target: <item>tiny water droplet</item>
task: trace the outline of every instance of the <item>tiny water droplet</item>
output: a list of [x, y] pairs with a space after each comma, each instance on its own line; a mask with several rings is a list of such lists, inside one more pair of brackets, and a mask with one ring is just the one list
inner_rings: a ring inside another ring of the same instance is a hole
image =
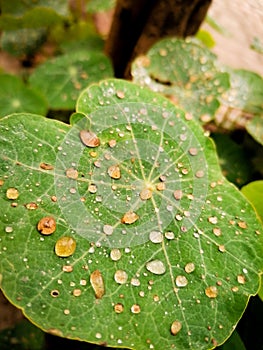
[[123, 304], [119, 303], [118, 303], [114, 305], [114, 311], [118, 314], [122, 313], [124, 311], [124, 307]]
[[164, 274], [166, 272], [166, 268], [163, 262], [159, 260], [153, 260], [146, 263], [146, 269], [154, 274], [159, 275]]
[[86, 130], [81, 130], [80, 133], [80, 138], [82, 142], [84, 145], [92, 148], [94, 147], [98, 147], [100, 145], [100, 141], [96, 134], [90, 131]]
[[63, 237], [62, 237], [56, 242], [55, 247], [55, 252], [57, 256], [62, 257], [66, 257], [70, 256], [75, 252], [76, 248], [76, 241], [71, 237], [65, 236]]
[[49, 216], [45, 217], [42, 217], [44, 218], [40, 219], [37, 225], [37, 228], [40, 233], [44, 235], [49, 235], [53, 233], [56, 229], [56, 222], [54, 218]]
[[210, 298], [216, 298], [218, 294], [218, 291], [216, 286], [210, 286], [206, 288], [205, 291], [206, 296]]
[[177, 286], [179, 287], [183, 287], [187, 286], [188, 282], [187, 278], [186, 277], [182, 275], [179, 275], [177, 276], [175, 281]]
[[130, 211], [126, 213], [125, 213], [123, 217], [121, 219], [121, 223], [128, 224], [132, 224], [138, 220], [139, 218], [139, 216], [134, 212]]
[[121, 177], [121, 173], [120, 169], [118, 165], [113, 165], [109, 167], [108, 170], [108, 174], [111, 178], [116, 179], [120, 179]]
[[101, 272], [98, 270], [96, 270], [92, 272], [90, 276], [90, 282], [93, 289], [95, 293], [95, 297], [98, 299], [101, 299], [105, 293], [104, 281]]
[[8, 188], [6, 192], [6, 196], [8, 199], [12, 199], [13, 200], [18, 198], [19, 197], [19, 193], [17, 189], [15, 188]]
[[65, 265], [62, 267], [62, 271], [67, 272], [72, 272], [73, 270], [73, 266], [69, 265]]
[[176, 335], [179, 333], [182, 327], [182, 325], [180, 321], [177, 320], [172, 323], [170, 331], [171, 331], [171, 334], [175, 336]]
[[128, 273], [127, 275], [126, 271], [122, 270], [117, 270], [114, 275], [114, 279], [116, 283], [121, 284], [125, 284], [127, 282], [128, 278]]
[[25, 204], [26, 209], [31, 210], [36, 210], [38, 207], [37, 203], [33, 202], [32, 202]]

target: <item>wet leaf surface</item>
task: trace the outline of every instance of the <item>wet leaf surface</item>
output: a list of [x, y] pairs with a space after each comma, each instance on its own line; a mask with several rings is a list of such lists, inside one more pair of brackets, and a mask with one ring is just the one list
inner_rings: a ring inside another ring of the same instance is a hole
[[[47, 332], [64, 337], [88, 341], [96, 344], [137, 349], [210, 349], [224, 342], [233, 330], [245, 309], [250, 295], [256, 294], [259, 287], [259, 274], [263, 266], [262, 227], [252, 207], [233, 185], [222, 176], [213, 144], [196, 122], [166, 99], [134, 84], [118, 80], [107, 80], [98, 85], [93, 85], [82, 93], [77, 104], [77, 112], [88, 116], [78, 120], [72, 126], [30, 114], [12, 115], [1, 120], [0, 129], [0, 206], [2, 214], [0, 220], [0, 263], [1, 287], [9, 300], [23, 311], [28, 318]], [[68, 257], [57, 257], [54, 248], [60, 237], [72, 237], [76, 242], [76, 250]], [[56, 221], [56, 231], [47, 237], [37, 231], [38, 220], [51, 215]], [[92, 130], [100, 140], [100, 145], [94, 149], [84, 145], [79, 138], [79, 130]], [[116, 179], [108, 175], [109, 167], [118, 164], [122, 176]], [[137, 213], [137, 220], [128, 224], [121, 221], [126, 213]], [[15, 199], [7, 199], [6, 194], [7, 188], [16, 188], [20, 195]], [[147, 200], [140, 195], [145, 188], [151, 189], [152, 194]], [[54, 165], [54, 169], [50, 170], [39, 167], [41, 163]], [[28, 210], [26, 203], [37, 203], [37, 209]], [[117, 140], [114, 148], [109, 145], [109, 140]], [[18, 131], [23, 138], [17, 138]]]

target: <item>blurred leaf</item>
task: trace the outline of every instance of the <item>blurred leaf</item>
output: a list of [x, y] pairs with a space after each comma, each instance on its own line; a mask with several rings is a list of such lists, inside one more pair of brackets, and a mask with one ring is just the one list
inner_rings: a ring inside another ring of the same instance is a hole
[[89, 0], [87, 3], [86, 7], [88, 12], [90, 13], [94, 13], [103, 12], [113, 9], [116, 3], [116, 0]]
[[44, 42], [46, 38], [46, 29], [23, 29], [7, 31], [4, 31], [1, 36], [1, 46], [3, 50], [15, 56], [29, 55], [33, 55], [39, 48]]
[[246, 350], [246, 348], [241, 339], [237, 331], [234, 331], [228, 340], [222, 345], [216, 348], [218, 350]]
[[261, 220], [263, 224], [263, 180], [257, 180], [259, 181], [254, 181], [242, 187], [241, 191], [253, 205], [258, 214], [261, 219]]
[[157, 91], [169, 97], [174, 103], [188, 112], [192, 113], [194, 117], [205, 123], [213, 119], [215, 111], [219, 108], [219, 99], [223, 92], [229, 88], [229, 78], [228, 73], [222, 73], [217, 67], [216, 56], [209, 50], [201, 45], [195, 40], [184, 40], [172, 38], [168, 38], [160, 41], [149, 50], [146, 56], [142, 56], [136, 59], [132, 66], [133, 81], [143, 86], [147, 86], [154, 91]]
[[213, 138], [216, 144], [219, 161], [223, 174], [227, 177], [228, 180], [240, 187], [242, 185], [248, 182], [251, 176], [253, 169], [252, 163], [251, 163], [247, 153], [243, 147], [239, 145], [231, 139], [229, 135], [217, 133], [218, 134], [212, 134], [212, 138]]
[[263, 145], [263, 115], [261, 116], [255, 116], [246, 124], [246, 128], [248, 132], [256, 141], [262, 145]]
[[37, 113], [44, 115], [47, 113], [47, 103], [43, 97], [43, 96], [33, 89], [25, 85], [19, 77], [11, 75], [3, 74], [0, 77], [0, 118], [12, 113], [20, 112]]
[[82, 51], [77, 51], [54, 58], [45, 62], [37, 67], [29, 78], [29, 82], [31, 86], [40, 91], [46, 98], [50, 108], [56, 110], [60, 109], [64, 110], [68, 109], [73, 111], [78, 96], [82, 90], [92, 83], [108, 77], [113, 76], [113, 73], [110, 61], [102, 52], [84, 50]]
[[261, 38], [255, 37], [254, 36], [253, 41], [250, 47], [250, 48], [261, 54], [263, 54], [263, 44], [261, 40], [259, 39]]
[[28, 321], [24, 320], [16, 324], [13, 328], [5, 329], [0, 332], [0, 344], [1, 350], [42, 350], [45, 343], [45, 333], [37, 327]]
[[[237, 189], [223, 177], [218, 163], [214, 144], [197, 122], [160, 95], [125, 80], [108, 79], [90, 86], [81, 93], [77, 105], [77, 113], [83, 113], [86, 117], [71, 126], [57, 121], [30, 114], [10, 115], [0, 121], [0, 147], [3, 153], [0, 163], [0, 255], [1, 287], [8, 298], [29, 318], [47, 332], [64, 337], [88, 341], [96, 344], [144, 350], [154, 349], [203, 350], [211, 349], [229, 337], [245, 309], [250, 296], [259, 289], [259, 275], [263, 267], [263, 241], [262, 228], [251, 205]], [[57, 244], [65, 236], [69, 238], [67, 247], [76, 249], [58, 253]], [[55, 230], [47, 236], [40, 227]], [[48, 217], [53, 217], [43, 226], [38, 224]]]
[[212, 17], [208, 15], [207, 15], [205, 20], [210, 27], [219, 33], [225, 36], [228, 36], [229, 35], [227, 30], [221, 25]]
[[196, 36], [198, 40], [199, 39], [207, 48], [213, 48], [215, 46], [215, 42], [212, 35], [208, 31], [201, 29], [197, 32]]

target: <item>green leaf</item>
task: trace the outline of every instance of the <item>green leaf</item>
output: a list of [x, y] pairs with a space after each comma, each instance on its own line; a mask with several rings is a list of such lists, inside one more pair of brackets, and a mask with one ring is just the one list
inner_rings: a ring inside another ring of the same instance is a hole
[[47, 32], [45, 28], [35, 29], [30, 29], [26, 28], [24, 29], [5, 31], [3, 32], [1, 38], [1, 46], [3, 50], [9, 53], [14, 56], [33, 55], [39, 48], [43, 43], [45, 41]]
[[45, 343], [45, 335], [42, 331], [27, 320], [23, 320], [12, 328], [8, 329], [4, 329], [4, 330], [0, 332], [0, 340], [1, 350], [42, 350]]
[[22, 80], [15, 76], [4, 74], [0, 75], [0, 118], [9, 114], [17, 112], [24, 112], [33, 113], [33, 112], [45, 115], [47, 111], [47, 104], [44, 98], [36, 91], [30, 88], [23, 83]]
[[107, 11], [113, 9], [116, 3], [116, 0], [89, 0], [87, 3], [87, 11], [90, 13], [95, 13]]
[[215, 45], [215, 40], [214, 40], [212, 35], [208, 31], [201, 29], [197, 32], [196, 37], [208, 48], [213, 48]]
[[248, 182], [251, 177], [253, 168], [252, 163], [250, 160], [246, 151], [243, 147], [232, 140], [229, 135], [217, 133], [213, 133], [212, 137], [216, 144], [218, 156], [219, 156], [219, 163], [224, 174], [229, 181], [235, 184], [240, 187], [241, 186]]
[[251, 182], [250, 183], [242, 187], [241, 191], [246, 197], [253, 205], [258, 214], [262, 221], [263, 223], [263, 204], [262, 200], [263, 196], [263, 180], [259, 180]]
[[31, 86], [40, 91], [47, 99], [50, 108], [55, 110], [62, 109], [72, 109], [73, 111], [78, 96], [81, 90], [87, 87], [90, 83], [95, 82], [107, 77], [111, 77], [113, 74], [111, 64], [108, 58], [102, 53], [95, 51], [77, 51], [70, 54], [63, 55], [47, 61], [36, 68], [28, 80]]
[[246, 124], [246, 128], [249, 133], [256, 141], [262, 145], [263, 145], [263, 116], [255, 116]]
[[198, 41], [169, 38], [160, 41], [156, 44], [148, 51], [147, 55], [137, 58], [133, 64], [132, 69], [133, 80], [141, 85], [150, 87], [153, 91], [157, 91], [170, 97], [174, 103], [192, 113], [195, 118], [199, 119], [203, 122], [207, 122], [211, 120], [219, 106], [219, 97], [229, 88], [229, 78], [228, 73], [222, 73], [217, 66], [216, 57], [210, 50], [200, 45]]
[[230, 338], [221, 346], [215, 349], [222, 350], [246, 350], [246, 349], [237, 331], [234, 331]]
[[[81, 120], [77, 118], [72, 126], [31, 114], [12, 115], [2, 119], [0, 126], [0, 147], [2, 151], [0, 173], [0, 236], [0, 273], [2, 277], [1, 287], [8, 298], [33, 322], [47, 332], [65, 337], [113, 347], [127, 347], [133, 349], [210, 349], [222, 343], [229, 337], [245, 309], [250, 295], [255, 294], [259, 287], [259, 275], [263, 267], [262, 227], [251, 205], [237, 189], [222, 176], [217, 160], [214, 143], [204, 133], [198, 123], [163, 97], [129, 82], [111, 79], [91, 86], [82, 92], [77, 105], [77, 112], [87, 116]], [[48, 220], [44, 228], [55, 232], [49, 235], [41, 234], [39, 220], [51, 215], [57, 225]], [[63, 252], [56, 245], [63, 236], [68, 237], [68, 257], [59, 257]]]

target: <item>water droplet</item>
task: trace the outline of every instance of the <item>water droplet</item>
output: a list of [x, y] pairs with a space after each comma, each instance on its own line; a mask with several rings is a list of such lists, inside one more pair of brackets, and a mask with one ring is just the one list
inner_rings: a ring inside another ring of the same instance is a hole
[[177, 286], [179, 287], [183, 287], [187, 286], [188, 282], [188, 281], [186, 277], [182, 275], [178, 275], [175, 280]]
[[53, 170], [54, 168], [51, 164], [45, 163], [40, 163], [40, 168], [46, 170]]
[[161, 182], [156, 185], [156, 189], [159, 191], [161, 191], [165, 190], [165, 183], [163, 182]]
[[148, 188], [143, 189], [140, 193], [140, 198], [143, 200], [147, 200], [151, 198], [152, 196], [152, 190]]
[[123, 99], [125, 96], [124, 92], [122, 91], [118, 91], [117, 90], [116, 95], [119, 99]]
[[204, 177], [204, 171], [202, 170], [198, 170], [195, 174], [195, 175], [197, 178], [201, 178]]
[[163, 262], [159, 260], [153, 260], [146, 263], [146, 269], [154, 274], [159, 275], [164, 274], [166, 272], [166, 268]]
[[244, 229], [248, 227], [247, 226], [246, 222], [242, 221], [241, 221], [237, 223], [239, 224], [238, 225], [239, 227]]
[[72, 272], [73, 270], [73, 266], [69, 265], [65, 265], [62, 267], [62, 271], [67, 272]]
[[122, 255], [120, 250], [116, 248], [115, 248], [111, 250], [110, 255], [110, 256], [113, 261], [117, 261], [121, 258], [121, 254]]
[[96, 134], [90, 131], [86, 130], [81, 130], [80, 133], [80, 138], [84, 145], [90, 147], [98, 147], [100, 145], [100, 141]]
[[73, 179], [77, 179], [78, 177], [78, 172], [77, 170], [73, 168], [70, 168], [66, 170], [66, 176], [69, 178]]
[[109, 167], [108, 170], [108, 174], [111, 178], [116, 179], [120, 179], [121, 177], [121, 173], [120, 169], [118, 165], [113, 165]]
[[139, 314], [141, 311], [141, 309], [139, 305], [138, 304], [134, 304], [133, 306], [132, 304], [131, 311], [133, 314]]
[[197, 155], [198, 153], [198, 149], [196, 148], [190, 148], [189, 150], [189, 154], [193, 156]]
[[111, 140], [110, 139], [108, 143], [109, 147], [111, 147], [112, 148], [116, 146], [117, 142], [116, 140], [112, 139]]
[[11, 188], [7, 189], [6, 193], [6, 197], [9, 199], [12, 199], [13, 200], [18, 198], [19, 197], [19, 193], [17, 189], [15, 188]]
[[171, 240], [175, 238], [174, 232], [170, 231], [166, 232], [165, 231], [165, 235], [166, 239]]
[[210, 298], [216, 298], [218, 294], [218, 291], [216, 286], [210, 286], [206, 288], [205, 291], [206, 296]]
[[49, 235], [53, 233], [56, 229], [56, 222], [54, 218], [49, 216], [41, 218], [37, 225], [37, 228], [40, 233], [44, 235]]
[[38, 208], [38, 207], [37, 203], [31, 202], [26, 204], [25, 205], [26, 209], [30, 210], [34, 210]]
[[125, 284], [127, 282], [128, 278], [128, 273], [127, 275], [126, 271], [122, 270], [117, 270], [114, 275], [114, 279], [116, 283], [121, 284]]
[[191, 262], [190, 262], [186, 264], [184, 270], [185, 268], [185, 272], [188, 273], [192, 273], [195, 269], [195, 264]]
[[101, 299], [105, 293], [104, 281], [101, 272], [98, 270], [96, 270], [92, 272], [90, 276], [90, 282], [93, 289], [95, 293], [95, 297], [98, 299]]
[[237, 278], [238, 283], [243, 284], [245, 284], [246, 281], [245, 276], [241, 275], [238, 275]]
[[219, 244], [218, 249], [220, 252], [225, 252], [226, 250], [224, 245], [220, 245]]
[[58, 290], [54, 289], [56, 290], [52, 290], [50, 293], [51, 296], [55, 298], [59, 296], [59, 294], [60, 294]]
[[81, 295], [81, 293], [82, 293], [80, 289], [74, 289], [72, 293], [73, 295], [73, 296], [77, 297]]
[[121, 218], [121, 222], [125, 224], [132, 224], [138, 220], [139, 218], [139, 216], [134, 212], [130, 211], [126, 213], [125, 213], [123, 217]]
[[213, 232], [215, 235], [216, 236], [220, 236], [221, 234], [221, 229], [219, 228], [215, 228], [214, 227]]
[[118, 314], [122, 313], [124, 311], [124, 307], [123, 304], [119, 303], [118, 303], [114, 305], [114, 311]]
[[112, 235], [113, 231], [113, 227], [110, 225], [104, 225], [103, 228], [103, 232], [107, 235]]
[[137, 286], [135, 287], [140, 286], [140, 280], [137, 278], [132, 278], [131, 281], [131, 285], [135, 286]]
[[152, 243], [161, 243], [163, 240], [163, 234], [159, 231], [151, 231], [149, 235], [149, 238]]
[[12, 233], [13, 232], [13, 228], [10, 226], [6, 226], [5, 228], [5, 232], [8, 233]]
[[218, 220], [217, 217], [213, 216], [211, 217], [210, 218], [209, 216], [208, 221], [213, 224], [217, 224]]
[[183, 193], [182, 190], [175, 190], [173, 194], [175, 199], [178, 200], [179, 200], [183, 197]]
[[88, 187], [88, 191], [93, 194], [97, 192], [97, 186], [94, 184], [90, 184]]
[[170, 330], [172, 335], [174, 335], [174, 336], [178, 334], [182, 327], [182, 325], [180, 321], [177, 320], [172, 323], [171, 328]]
[[55, 252], [57, 256], [62, 257], [66, 257], [70, 256], [75, 252], [76, 246], [76, 241], [71, 237], [65, 236], [63, 237], [62, 237], [56, 242], [55, 247]]

